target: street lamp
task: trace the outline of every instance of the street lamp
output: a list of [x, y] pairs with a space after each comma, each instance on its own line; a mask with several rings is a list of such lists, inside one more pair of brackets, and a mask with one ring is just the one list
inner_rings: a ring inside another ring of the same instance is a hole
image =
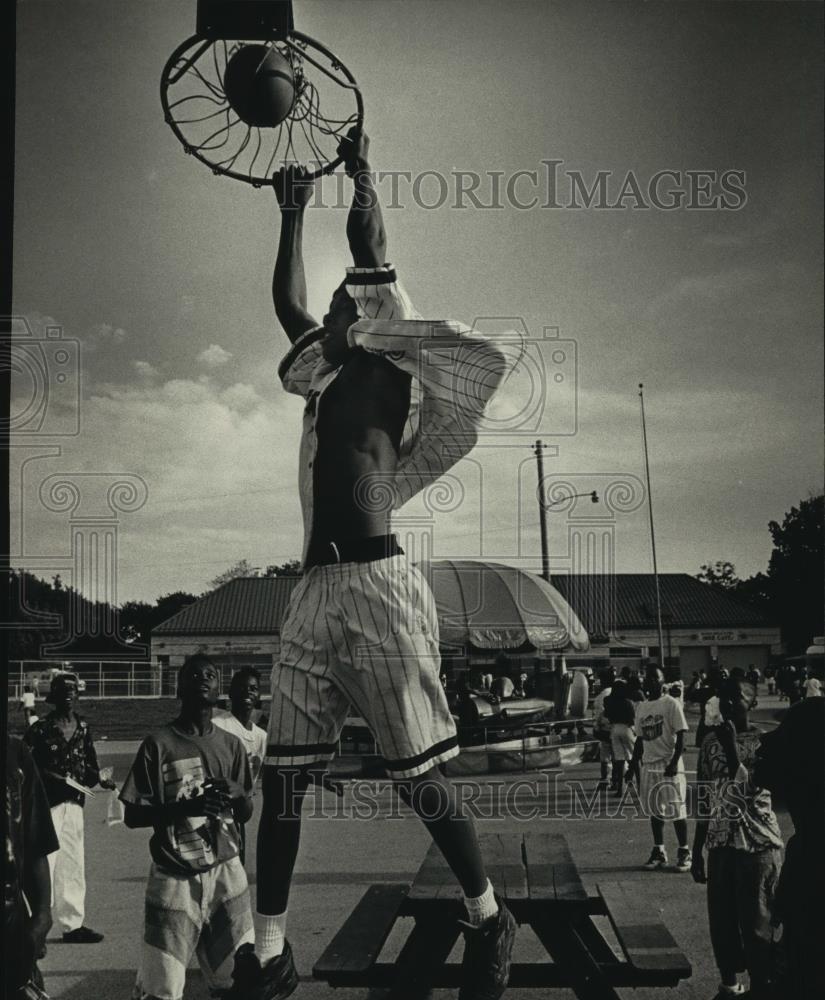
[[538, 480], [539, 486], [538, 494], [540, 521], [540, 531], [542, 558], [542, 576], [549, 584], [550, 580], [549, 558], [546, 517], [546, 510], [572, 499], [589, 496], [592, 503], [599, 503], [599, 497], [596, 490], [586, 492], [566, 494], [549, 502], [545, 503], [543, 499], [543, 450], [545, 446], [542, 441], [537, 440], [533, 449], [537, 459]]
[[599, 503], [599, 497], [597, 491], [593, 490], [594, 491], [569, 494], [556, 499], [544, 505], [546, 509], [567, 501], [567, 500], [581, 497], [590, 496], [593, 503]]

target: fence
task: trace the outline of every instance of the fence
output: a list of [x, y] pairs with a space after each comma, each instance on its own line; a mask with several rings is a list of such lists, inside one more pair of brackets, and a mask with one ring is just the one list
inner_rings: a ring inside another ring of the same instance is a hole
[[[72, 670], [85, 684], [83, 698], [176, 697], [177, 668], [148, 661], [109, 661], [105, 660], [77, 662], [33, 660], [10, 660], [8, 670], [7, 683], [9, 700], [19, 700], [26, 686], [41, 698], [48, 692], [52, 675], [55, 670]], [[228, 693], [230, 677], [242, 664], [235, 663], [230, 665], [219, 665], [222, 694]], [[269, 670], [264, 668], [261, 672], [260, 688], [263, 694], [269, 694]]]

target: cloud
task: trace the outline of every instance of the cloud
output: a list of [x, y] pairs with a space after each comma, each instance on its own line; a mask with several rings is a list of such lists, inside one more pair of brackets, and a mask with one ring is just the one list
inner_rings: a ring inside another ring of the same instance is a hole
[[758, 269], [741, 267], [707, 274], [697, 274], [681, 276], [667, 289], [650, 303], [650, 308], [653, 312], [662, 307], [671, 308], [686, 302], [695, 307], [701, 305], [710, 306], [739, 296], [756, 287], [764, 280], [764, 276]]
[[120, 346], [127, 340], [128, 334], [122, 327], [117, 327], [108, 323], [99, 323], [91, 328], [83, 338], [83, 343], [87, 350], [95, 351], [108, 346]]
[[148, 597], [179, 588], [200, 592], [214, 575], [243, 557], [261, 565], [301, 556], [302, 526], [297, 487], [297, 460], [301, 423], [301, 401], [279, 392], [263, 397], [251, 385], [239, 382], [222, 388], [208, 379], [165, 379], [146, 361], [131, 364], [130, 384], [98, 384], [82, 402], [82, 434], [68, 442], [61, 456], [45, 460], [29, 483], [24, 501], [26, 516], [24, 551], [44, 545], [48, 551], [64, 552], [69, 539], [67, 515], [46, 510], [38, 498], [37, 485], [51, 473], [125, 473], [140, 476], [148, 487], [148, 501], [138, 512], [119, 514], [118, 592], [122, 600], [137, 595]]
[[212, 344], [197, 356], [197, 361], [202, 364], [211, 369], [216, 369], [223, 366], [229, 362], [233, 355], [217, 344]]
[[153, 381], [159, 377], [159, 371], [152, 365], [146, 361], [136, 360], [131, 363], [133, 369], [141, 381]]
[[233, 410], [241, 412], [250, 410], [261, 405], [263, 401], [255, 388], [247, 383], [237, 383], [220, 392], [220, 400]]

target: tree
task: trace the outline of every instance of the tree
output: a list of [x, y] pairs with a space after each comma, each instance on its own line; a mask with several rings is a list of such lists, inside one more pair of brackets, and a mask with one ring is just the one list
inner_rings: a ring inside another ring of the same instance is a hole
[[716, 562], [703, 564], [700, 568], [700, 572], [695, 576], [699, 580], [714, 588], [728, 592], [736, 590], [742, 582], [737, 575], [733, 564], [727, 561], [717, 560]]
[[118, 614], [121, 634], [126, 641], [132, 643], [147, 643], [152, 625], [152, 616], [154, 609], [153, 605], [142, 601], [130, 601], [124, 603], [120, 608]]
[[768, 526], [774, 545], [766, 571], [741, 581], [737, 576], [733, 564], [721, 560], [702, 566], [697, 578], [709, 585], [737, 597], [759, 610], [767, 620], [780, 626], [783, 643], [790, 654], [802, 653], [811, 642], [813, 637], [825, 633], [825, 545], [823, 541], [823, 518], [825, 508], [822, 493], [802, 501], [785, 514], [782, 524], [772, 520]]
[[258, 567], [252, 567], [246, 559], [242, 559], [228, 569], [211, 580], [209, 586], [212, 591], [236, 578], [245, 577], [256, 577], [260, 576], [260, 571]]
[[157, 598], [154, 605], [139, 601], [125, 602], [119, 610], [120, 632], [127, 641], [149, 644], [152, 629], [170, 618], [185, 607], [195, 602], [198, 598], [191, 593], [178, 591]]
[[293, 559], [280, 564], [268, 565], [264, 574], [265, 577], [296, 577], [301, 575], [301, 564], [299, 560]]
[[814, 635], [823, 635], [825, 613], [825, 546], [823, 542], [823, 516], [825, 505], [821, 494], [809, 498], [787, 512], [781, 524], [771, 520], [769, 527], [774, 545], [768, 568], [768, 576], [785, 643], [791, 653], [801, 653], [810, 644]]

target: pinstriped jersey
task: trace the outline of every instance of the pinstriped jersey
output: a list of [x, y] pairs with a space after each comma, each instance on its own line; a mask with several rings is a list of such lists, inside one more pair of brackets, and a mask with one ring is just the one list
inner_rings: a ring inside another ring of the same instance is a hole
[[[504, 354], [491, 342], [456, 321], [421, 319], [412, 307], [390, 264], [378, 269], [348, 269], [346, 288], [357, 304], [360, 318], [347, 332], [349, 346], [378, 354], [411, 376], [410, 406], [400, 445], [398, 467], [392, 475], [371, 477], [358, 485], [363, 503], [386, 502], [387, 511], [399, 508], [468, 454], [475, 444], [486, 405], [499, 386], [507, 367]], [[313, 505], [313, 467], [317, 450], [316, 422], [319, 400], [342, 368], [324, 359], [322, 349], [324, 327], [316, 327], [301, 335], [279, 365], [279, 374], [285, 389], [306, 399], [300, 454], [299, 486], [305, 532], [304, 557], [311, 532]]]

